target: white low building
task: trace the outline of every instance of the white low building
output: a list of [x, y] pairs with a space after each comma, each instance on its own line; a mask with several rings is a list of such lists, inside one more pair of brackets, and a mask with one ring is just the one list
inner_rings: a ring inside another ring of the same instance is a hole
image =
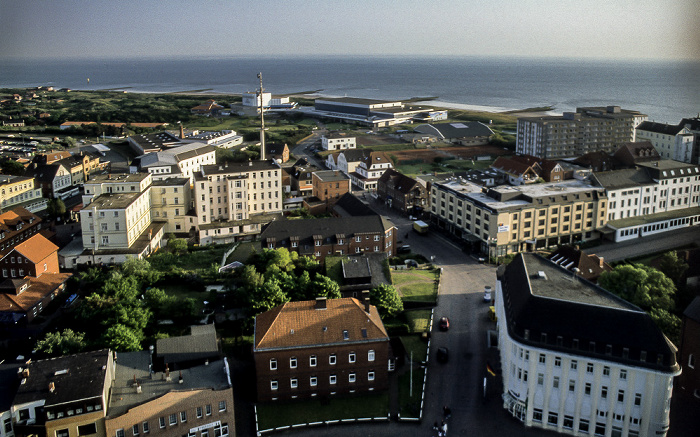
[[356, 149], [356, 138], [342, 134], [337, 133], [333, 133], [326, 136], [322, 136], [321, 143], [323, 150], [335, 150]]
[[536, 255], [527, 253], [518, 255], [510, 264], [499, 268], [495, 300], [503, 383], [503, 406], [527, 427], [536, 427], [571, 435], [623, 437], [665, 436], [669, 428], [670, 404], [674, 377], [680, 374], [680, 367], [676, 360], [676, 348], [660, 331], [647, 313], [595, 285]]

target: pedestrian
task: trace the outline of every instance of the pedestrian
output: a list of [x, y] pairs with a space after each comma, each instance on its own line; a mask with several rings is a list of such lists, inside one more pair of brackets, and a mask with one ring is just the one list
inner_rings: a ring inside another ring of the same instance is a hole
[[442, 428], [442, 432], [445, 437], [447, 434], [447, 425], [443, 420]]
[[439, 429], [438, 427], [438, 423], [436, 420], [434, 423], [433, 430], [437, 430]]
[[444, 406], [443, 409], [444, 416], [447, 420], [448, 419], [451, 417], [451, 410], [448, 406]]

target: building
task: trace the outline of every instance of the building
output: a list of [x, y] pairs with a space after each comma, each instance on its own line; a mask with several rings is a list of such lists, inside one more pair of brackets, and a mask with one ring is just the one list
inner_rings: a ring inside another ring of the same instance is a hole
[[225, 108], [218, 104], [212, 98], [204, 103], [196, 106], [191, 109], [191, 113], [195, 115], [212, 116], [217, 116]]
[[186, 135], [180, 140], [184, 143], [203, 143], [210, 146], [225, 148], [229, 148], [243, 144], [243, 137], [232, 130], [212, 131], [200, 131], [196, 130]]
[[88, 179], [90, 175], [101, 169], [104, 165], [100, 165], [100, 160], [98, 156], [82, 152], [80, 154], [74, 155], [66, 151], [54, 151], [36, 155], [34, 161], [39, 166], [46, 165], [59, 164], [66, 168], [70, 174], [71, 186], [81, 185]]
[[96, 176], [84, 186], [83, 207], [80, 211], [80, 218], [82, 234], [82, 250], [77, 254], [64, 257], [67, 268], [78, 264], [121, 264], [129, 257], [143, 258], [159, 248], [164, 234], [165, 221], [151, 219], [151, 201], [152, 177], [150, 173], [131, 174], [103, 175]]
[[362, 190], [372, 191], [376, 191], [379, 179], [386, 170], [393, 168], [392, 160], [383, 152], [371, 152], [362, 157], [359, 163], [355, 168], [355, 171], [348, 174], [352, 182]]
[[215, 148], [216, 147], [198, 142], [176, 146], [163, 151], [149, 153], [136, 157], [130, 166], [130, 173], [143, 172], [147, 172], [153, 175], [153, 180], [160, 180], [175, 177], [182, 177], [190, 179], [191, 184], [193, 182], [194, 174], [200, 171], [201, 167], [207, 165], [212, 165], [216, 163]]
[[[262, 92], [262, 105], [264, 110], [266, 111], [278, 109], [292, 109], [297, 106], [297, 102], [290, 102], [290, 98], [287, 96], [274, 96], [270, 93]], [[247, 92], [242, 94], [242, 104], [243, 106], [260, 108], [261, 103], [261, 97], [260, 93], [254, 92]]]
[[18, 374], [22, 380], [12, 403], [11, 412], [14, 425], [14, 433], [16, 437], [27, 437], [39, 435], [62, 437], [75, 437], [93, 435], [97, 437], [106, 437], [105, 428], [105, 414], [115, 373], [115, 365], [112, 352], [108, 350], [100, 350], [43, 360], [31, 361], [20, 368]]
[[503, 386], [503, 407], [527, 427], [535, 427], [570, 435], [631, 436], [665, 436], [669, 428], [669, 412], [674, 378], [680, 374], [680, 367], [676, 359], [676, 348], [662, 333], [646, 312], [585, 280], [572, 277], [571, 273], [534, 254], [519, 254], [509, 265], [500, 267], [497, 276], [495, 306], [498, 323], [498, 345], [501, 359]]
[[690, 118], [683, 118], [679, 124], [683, 126], [689, 130], [693, 134], [694, 138], [693, 143], [693, 149], [690, 161], [688, 162], [695, 164], [700, 164], [700, 114], [698, 117]]
[[137, 156], [147, 154], [145, 153], [157, 152], [181, 145], [183, 144], [180, 138], [166, 131], [157, 133], [129, 136], [127, 139], [129, 145], [136, 154]]
[[388, 377], [391, 354], [388, 335], [375, 307], [370, 305], [368, 299], [363, 302], [353, 298], [331, 299], [317, 297], [316, 301], [305, 301], [289, 302], [258, 315], [255, 319], [253, 355], [256, 369], [257, 395], [259, 401], [280, 400], [382, 390], [388, 389]]
[[155, 355], [153, 358], [153, 369], [164, 371], [166, 367], [172, 371], [190, 368], [206, 364], [218, 360], [221, 356], [214, 323], [204, 325], [191, 325], [189, 335], [178, 336], [159, 339], [156, 342]]
[[357, 167], [364, 158], [374, 152], [370, 149], [348, 149], [346, 150], [329, 154], [326, 159], [326, 166], [332, 170], [339, 170], [347, 175], [355, 172]]
[[595, 172], [591, 180], [594, 185], [604, 188], [609, 198], [605, 229], [600, 230], [616, 242], [700, 224], [700, 167], [672, 160], [651, 161], [637, 162], [635, 167], [605, 172]]
[[288, 145], [285, 143], [278, 143], [266, 142], [265, 145], [266, 151], [265, 155], [267, 159], [273, 159], [280, 163], [286, 163], [290, 158], [290, 151]]
[[272, 222], [265, 228], [260, 237], [262, 249], [275, 249], [284, 247], [301, 255], [311, 257], [323, 263], [327, 255], [346, 255], [366, 253], [376, 253], [385, 252], [390, 258], [395, 252], [397, 236], [397, 228], [383, 217], [376, 215], [354, 217], [311, 219], [277, 220]]
[[605, 225], [607, 214], [607, 197], [604, 189], [578, 180], [573, 180], [556, 183], [545, 183], [516, 186], [502, 186], [486, 188], [462, 179], [454, 178], [445, 182], [431, 183], [430, 202], [431, 220], [436, 226], [458, 237], [472, 250], [498, 257], [514, 253], [599, 238], [598, 229]]
[[351, 191], [350, 177], [337, 170], [326, 170], [324, 171], [317, 171], [312, 174], [312, 190], [311, 195], [317, 198], [326, 205], [326, 210], [330, 209], [340, 197]]
[[414, 120], [419, 121], [433, 121], [447, 118], [447, 111], [434, 110], [433, 108], [416, 106], [409, 106], [399, 101], [389, 101], [348, 97], [341, 98], [330, 98], [316, 99], [313, 110], [303, 111], [308, 115], [337, 120], [377, 128], [390, 126], [403, 123], [410, 123]]
[[32, 213], [40, 212], [46, 209], [48, 205], [48, 199], [42, 196], [42, 192], [41, 188], [37, 187], [34, 178], [28, 177], [5, 175], [0, 175], [0, 213], [7, 211], [16, 207], [21, 207]]
[[700, 368], [697, 367], [700, 365], [700, 297], [696, 297], [686, 309], [683, 314], [680, 343], [679, 348], [679, 362], [683, 367], [683, 371], [676, 381], [676, 387], [679, 395], [696, 405], [700, 405]]
[[42, 196], [48, 198], [59, 198], [63, 200], [74, 196], [79, 193], [78, 187], [72, 185], [72, 180], [70, 170], [60, 163], [45, 165], [37, 165], [30, 171], [38, 186], [42, 191]]
[[587, 254], [575, 247], [564, 245], [559, 247], [546, 258], [550, 261], [593, 283], [597, 282], [598, 277], [604, 272], [613, 270], [611, 266], [605, 262], [603, 257], [596, 256], [595, 254]]
[[166, 235], [171, 233], [180, 235], [194, 232], [197, 225], [197, 219], [193, 205], [192, 192], [189, 179], [173, 177], [168, 179], [154, 180], [150, 191], [151, 195], [151, 220], [162, 220], [166, 221], [164, 231]]
[[658, 152], [661, 157], [691, 164], [693, 155], [694, 135], [689, 128], [682, 124], [672, 125], [661, 123], [645, 121], [636, 127], [636, 141], [647, 141], [651, 143]]
[[[653, 161], [658, 161], [662, 159], [662, 157], [654, 147], [650, 141], [640, 141], [636, 142], [630, 142], [620, 145], [619, 149], [614, 153], [613, 157], [616, 163], [606, 170], [611, 170], [615, 168], [633, 168], [639, 163]], [[594, 169], [594, 171], [604, 171], [607, 169]]]
[[518, 118], [517, 127], [516, 153], [549, 159], [575, 158], [590, 152], [601, 151], [612, 153], [617, 149], [619, 144], [635, 140], [635, 128], [648, 117], [636, 111], [622, 109], [618, 106], [590, 107], [577, 108], [575, 113], [571, 112], [566, 112], [561, 116], [527, 117]]
[[484, 145], [488, 144], [491, 137], [495, 134], [488, 126], [480, 122], [473, 121], [471, 122], [445, 123], [423, 124], [415, 127], [414, 131], [419, 133], [436, 136], [440, 140], [465, 146], [469, 146]]
[[319, 169], [302, 157], [292, 166], [284, 170], [290, 172], [290, 185], [291, 183], [290, 191], [292, 195], [303, 197], [312, 195], [313, 187], [313, 173], [319, 170]]
[[149, 372], [149, 351], [120, 353], [116, 367], [115, 379], [104, 424], [106, 436], [134, 437], [143, 435], [165, 437], [220, 437], [235, 436], [235, 424], [233, 394], [231, 386], [231, 372], [226, 360], [213, 360], [208, 363], [175, 372], [167, 371]]
[[323, 150], [328, 150], [332, 151], [336, 150], [355, 149], [356, 147], [356, 138], [351, 136], [347, 136], [344, 132], [332, 132], [327, 135], [323, 135], [321, 139], [321, 145]]
[[42, 221], [40, 217], [24, 208], [20, 207], [16, 207], [0, 215], [0, 256], [4, 256], [18, 244], [28, 239], [42, 230]]
[[419, 215], [427, 208], [428, 202], [428, 192], [425, 186], [414, 179], [404, 175], [393, 169], [388, 169], [382, 174], [377, 183], [377, 195], [390, 207], [406, 214]]
[[204, 165], [195, 176], [193, 196], [199, 229], [199, 240], [202, 245], [237, 241], [241, 239], [247, 239], [260, 234], [263, 225], [281, 216], [283, 209], [282, 178], [282, 170], [275, 161], [249, 161], [241, 163], [230, 162], [222, 165]]
[[539, 174], [541, 170], [539, 164], [536, 162], [531, 163], [516, 159], [516, 157], [504, 157], [500, 156], [491, 164], [491, 168], [505, 177], [510, 185], [519, 185], [535, 183], [540, 180]]

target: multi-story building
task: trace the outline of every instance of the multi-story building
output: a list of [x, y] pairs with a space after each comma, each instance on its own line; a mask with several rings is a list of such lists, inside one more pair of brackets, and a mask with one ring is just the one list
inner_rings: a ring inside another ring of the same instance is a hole
[[323, 135], [321, 139], [321, 145], [324, 150], [328, 150], [332, 151], [335, 150], [356, 149], [356, 137], [348, 136], [344, 133], [340, 132], [332, 132], [327, 135], [329, 136]]
[[77, 187], [72, 185], [70, 171], [63, 165], [59, 163], [45, 165], [41, 164], [33, 168], [31, 172], [38, 186], [41, 188], [43, 197], [50, 198], [59, 198], [64, 200], [75, 195], [79, 192]]
[[355, 172], [357, 167], [364, 158], [373, 152], [371, 149], [348, 149], [346, 150], [329, 154], [326, 159], [325, 164], [330, 170], [339, 170], [347, 175]]
[[4, 256], [18, 244], [36, 234], [42, 229], [42, 221], [40, 217], [21, 207], [17, 207], [0, 215], [0, 255]]
[[518, 118], [517, 125], [517, 137], [516, 150], [518, 154], [532, 155], [540, 158], [555, 159], [578, 157], [590, 152], [601, 151], [612, 153], [616, 150], [619, 144], [635, 140], [635, 128], [648, 117], [638, 112], [622, 109], [618, 106], [594, 107], [577, 108], [576, 113], [566, 112], [561, 116], [529, 117]]
[[377, 252], [384, 252], [390, 257], [396, 252], [397, 228], [383, 217], [376, 215], [371, 216], [294, 220], [276, 220], [272, 222], [265, 228], [260, 237], [262, 249], [275, 249], [283, 247], [287, 249], [323, 262], [328, 255], [344, 255]]
[[231, 130], [213, 131], [200, 131], [196, 130], [184, 136], [181, 141], [184, 143], [190, 143], [197, 142], [216, 147], [223, 148], [229, 148], [243, 144], [243, 137], [237, 134], [236, 131]]
[[122, 263], [130, 256], [142, 258], [160, 247], [165, 227], [165, 221], [152, 219], [151, 204], [152, 177], [150, 173], [103, 175], [96, 176], [84, 186], [83, 208], [80, 212], [82, 235], [82, 249], [77, 253], [61, 252], [67, 267], [72, 267], [76, 264]]
[[130, 168], [130, 173], [143, 172], [147, 172], [153, 175], [153, 180], [159, 180], [174, 177], [184, 177], [190, 179], [191, 183], [193, 182], [194, 174], [199, 172], [202, 166], [216, 164], [215, 147], [199, 142], [195, 142], [188, 144], [182, 145], [162, 151], [149, 153], [136, 157]]
[[98, 171], [101, 167], [99, 157], [88, 153], [81, 152], [80, 154], [74, 155], [67, 151], [51, 151], [36, 156], [34, 161], [39, 165], [61, 164], [68, 170], [71, 176], [71, 185], [82, 185], [88, 179], [89, 175]]
[[352, 182], [363, 190], [376, 191], [378, 181], [382, 174], [388, 169], [393, 168], [392, 160], [383, 152], [372, 152], [362, 157], [354, 172], [349, 173]]
[[636, 128], [636, 141], [649, 141], [663, 158], [671, 159], [682, 162], [691, 163], [691, 159], [693, 154], [693, 146], [694, 136], [690, 129], [681, 124], [677, 125], [645, 121]]
[[377, 187], [377, 193], [389, 207], [393, 208], [406, 214], [414, 214], [419, 215], [427, 208], [428, 200], [428, 192], [425, 186], [414, 179], [404, 175], [396, 170], [391, 169], [387, 169], [378, 180]]
[[498, 323], [498, 344], [501, 359], [503, 386], [503, 407], [527, 427], [536, 427], [571, 435], [628, 436], [637, 437], [665, 436], [669, 428], [669, 416], [674, 377], [680, 375], [680, 367], [676, 360], [675, 347], [662, 333], [646, 312], [585, 280], [573, 277], [570, 272], [534, 254], [520, 254], [508, 265], [498, 269], [495, 304]]
[[137, 437], [142, 436], [179, 437], [183, 435], [193, 437], [226, 437], [235, 435], [235, 424], [233, 395], [230, 378], [230, 371], [227, 360], [213, 360], [207, 364], [176, 371], [161, 371], [150, 373], [150, 355], [148, 351], [119, 353], [115, 374], [115, 379], [104, 424], [107, 437]]
[[167, 234], [172, 233], [177, 234], [190, 233], [197, 225], [197, 218], [194, 212], [192, 196], [192, 191], [190, 187], [190, 180], [186, 178], [170, 178], [154, 181], [150, 190], [151, 196], [151, 216], [152, 220], [166, 220], [164, 231]]
[[683, 317], [680, 342], [679, 347], [679, 362], [683, 367], [683, 371], [677, 380], [676, 385], [679, 394], [683, 397], [696, 405], [700, 405], [700, 297], [696, 297], [683, 313]]
[[370, 305], [367, 298], [363, 303], [353, 298], [329, 299], [317, 297], [316, 301], [305, 301], [289, 302], [258, 315], [255, 320], [253, 353], [256, 371], [258, 400], [263, 401], [290, 399], [384, 390], [388, 388], [388, 376], [391, 357], [389, 338], [376, 308]]
[[513, 253], [598, 238], [597, 229], [604, 226], [607, 214], [607, 197], [603, 188], [593, 186], [582, 181], [574, 180], [557, 183], [546, 183], [518, 186], [504, 186], [485, 188], [465, 180], [452, 179], [446, 182], [431, 183], [430, 202], [431, 219], [437, 226], [459, 237], [473, 249], [498, 257]]
[[700, 166], [671, 160], [651, 161], [637, 162], [635, 168], [593, 173], [592, 183], [605, 189], [609, 199], [605, 232], [616, 242], [700, 224]]
[[340, 197], [351, 191], [350, 177], [337, 170], [326, 170], [324, 171], [317, 171], [312, 174], [312, 195], [326, 204], [326, 209], [331, 208]]
[[62, 437], [73, 437], [88, 436], [105, 437], [105, 414], [115, 373], [113, 353], [107, 349], [43, 360], [31, 361], [18, 370], [22, 381], [12, 403], [11, 411], [15, 437], [27, 437], [39, 435]]
[[8, 175], [0, 175], [0, 212], [4, 212], [15, 207], [23, 207], [28, 211], [34, 213], [45, 210], [48, 204], [48, 199], [42, 196], [42, 189], [36, 186], [34, 178]]
[[260, 234], [262, 225], [276, 218], [280, 218], [283, 209], [282, 178], [282, 170], [275, 162], [271, 161], [253, 161], [203, 166], [199, 173], [195, 175], [194, 191], [195, 213], [198, 219], [200, 243], [204, 245], [214, 242], [230, 242]]

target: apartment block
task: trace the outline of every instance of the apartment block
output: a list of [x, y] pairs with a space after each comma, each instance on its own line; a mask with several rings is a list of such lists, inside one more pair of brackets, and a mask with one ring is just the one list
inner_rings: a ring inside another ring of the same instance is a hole
[[0, 175], [0, 212], [4, 212], [16, 207], [22, 207], [32, 213], [34, 213], [45, 210], [48, 204], [48, 199], [42, 196], [42, 190], [37, 185], [33, 177], [28, 177], [5, 175]]
[[604, 189], [578, 180], [517, 186], [504, 186], [485, 188], [465, 180], [455, 179], [431, 184], [430, 201], [431, 219], [437, 227], [455, 235], [473, 250], [497, 257], [547, 247], [599, 238], [597, 230], [605, 225], [607, 212], [607, 197]]
[[669, 429], [669, 417], [674, 378], [681, 374], [675, 347], [663, 334], [646, 312], [585, 280], [573, 279], [570, 272], [536, 255], [523, 253], [518, 255], [511, 263], [498, 269], [496, 288], [495, 308], [498, 321], [498, 344], [501, 360], [501, 375], [503, 382], [503, 407], [526, 427], [534, 427], [569, 435], [589, 435], [630, 437], [665, 436]]
[[392, 162], [386, 154], [382, 152], [371, 152], [362, 157], [354, 172], [349, 173], [352, 183], [356, 185], [363, 190], [376, 191], [379, 179], [386, 170], [393, 168]]
[[635, 128], [648, 117], [636, 111], [622, 109], [618, 106], [588, 107], [577, 108], [575, 113], [566, 111], [562, 116], [528, 117], [518, 118], [516, 152], [523, 155], [530, 155], [540, 158], [555, 159], [579, 157], [587, 153], [601, 151], [612, 153], [616, 150], [619, 144], [635, 140]]
[[194, 212], [194, 206], [192, 198], [192, 191], [190, 187], [190, 179], [177, 177], [159, 180], [154, 180], [151, 189], [151, 216], [152, 220], [162, 220], [166, 221], [164, 231], [167, 234], [171, 233], [176, 234], [190, 233], [197, 225], [197, 218]]
[[688, 163], [692, 162], [694, 142], [694, 134], [688, 127], [681, 124], [675, 125], [645, 121], [636, 128], [636, 141], [649, 141], [663, 158], [665, 158]]
[[354, 298], [328, 299], [319, 297], [314, 301], [288, 302], [256, 316], [253, 353], [255, 364], [257, 384], [257, 396], [259, 401], [281, 400], [384, 390], [388, 389], [388, 376], [392, 358], [388, 336], [376, 308], [370, 305], [368, 300], [361, 302]]

